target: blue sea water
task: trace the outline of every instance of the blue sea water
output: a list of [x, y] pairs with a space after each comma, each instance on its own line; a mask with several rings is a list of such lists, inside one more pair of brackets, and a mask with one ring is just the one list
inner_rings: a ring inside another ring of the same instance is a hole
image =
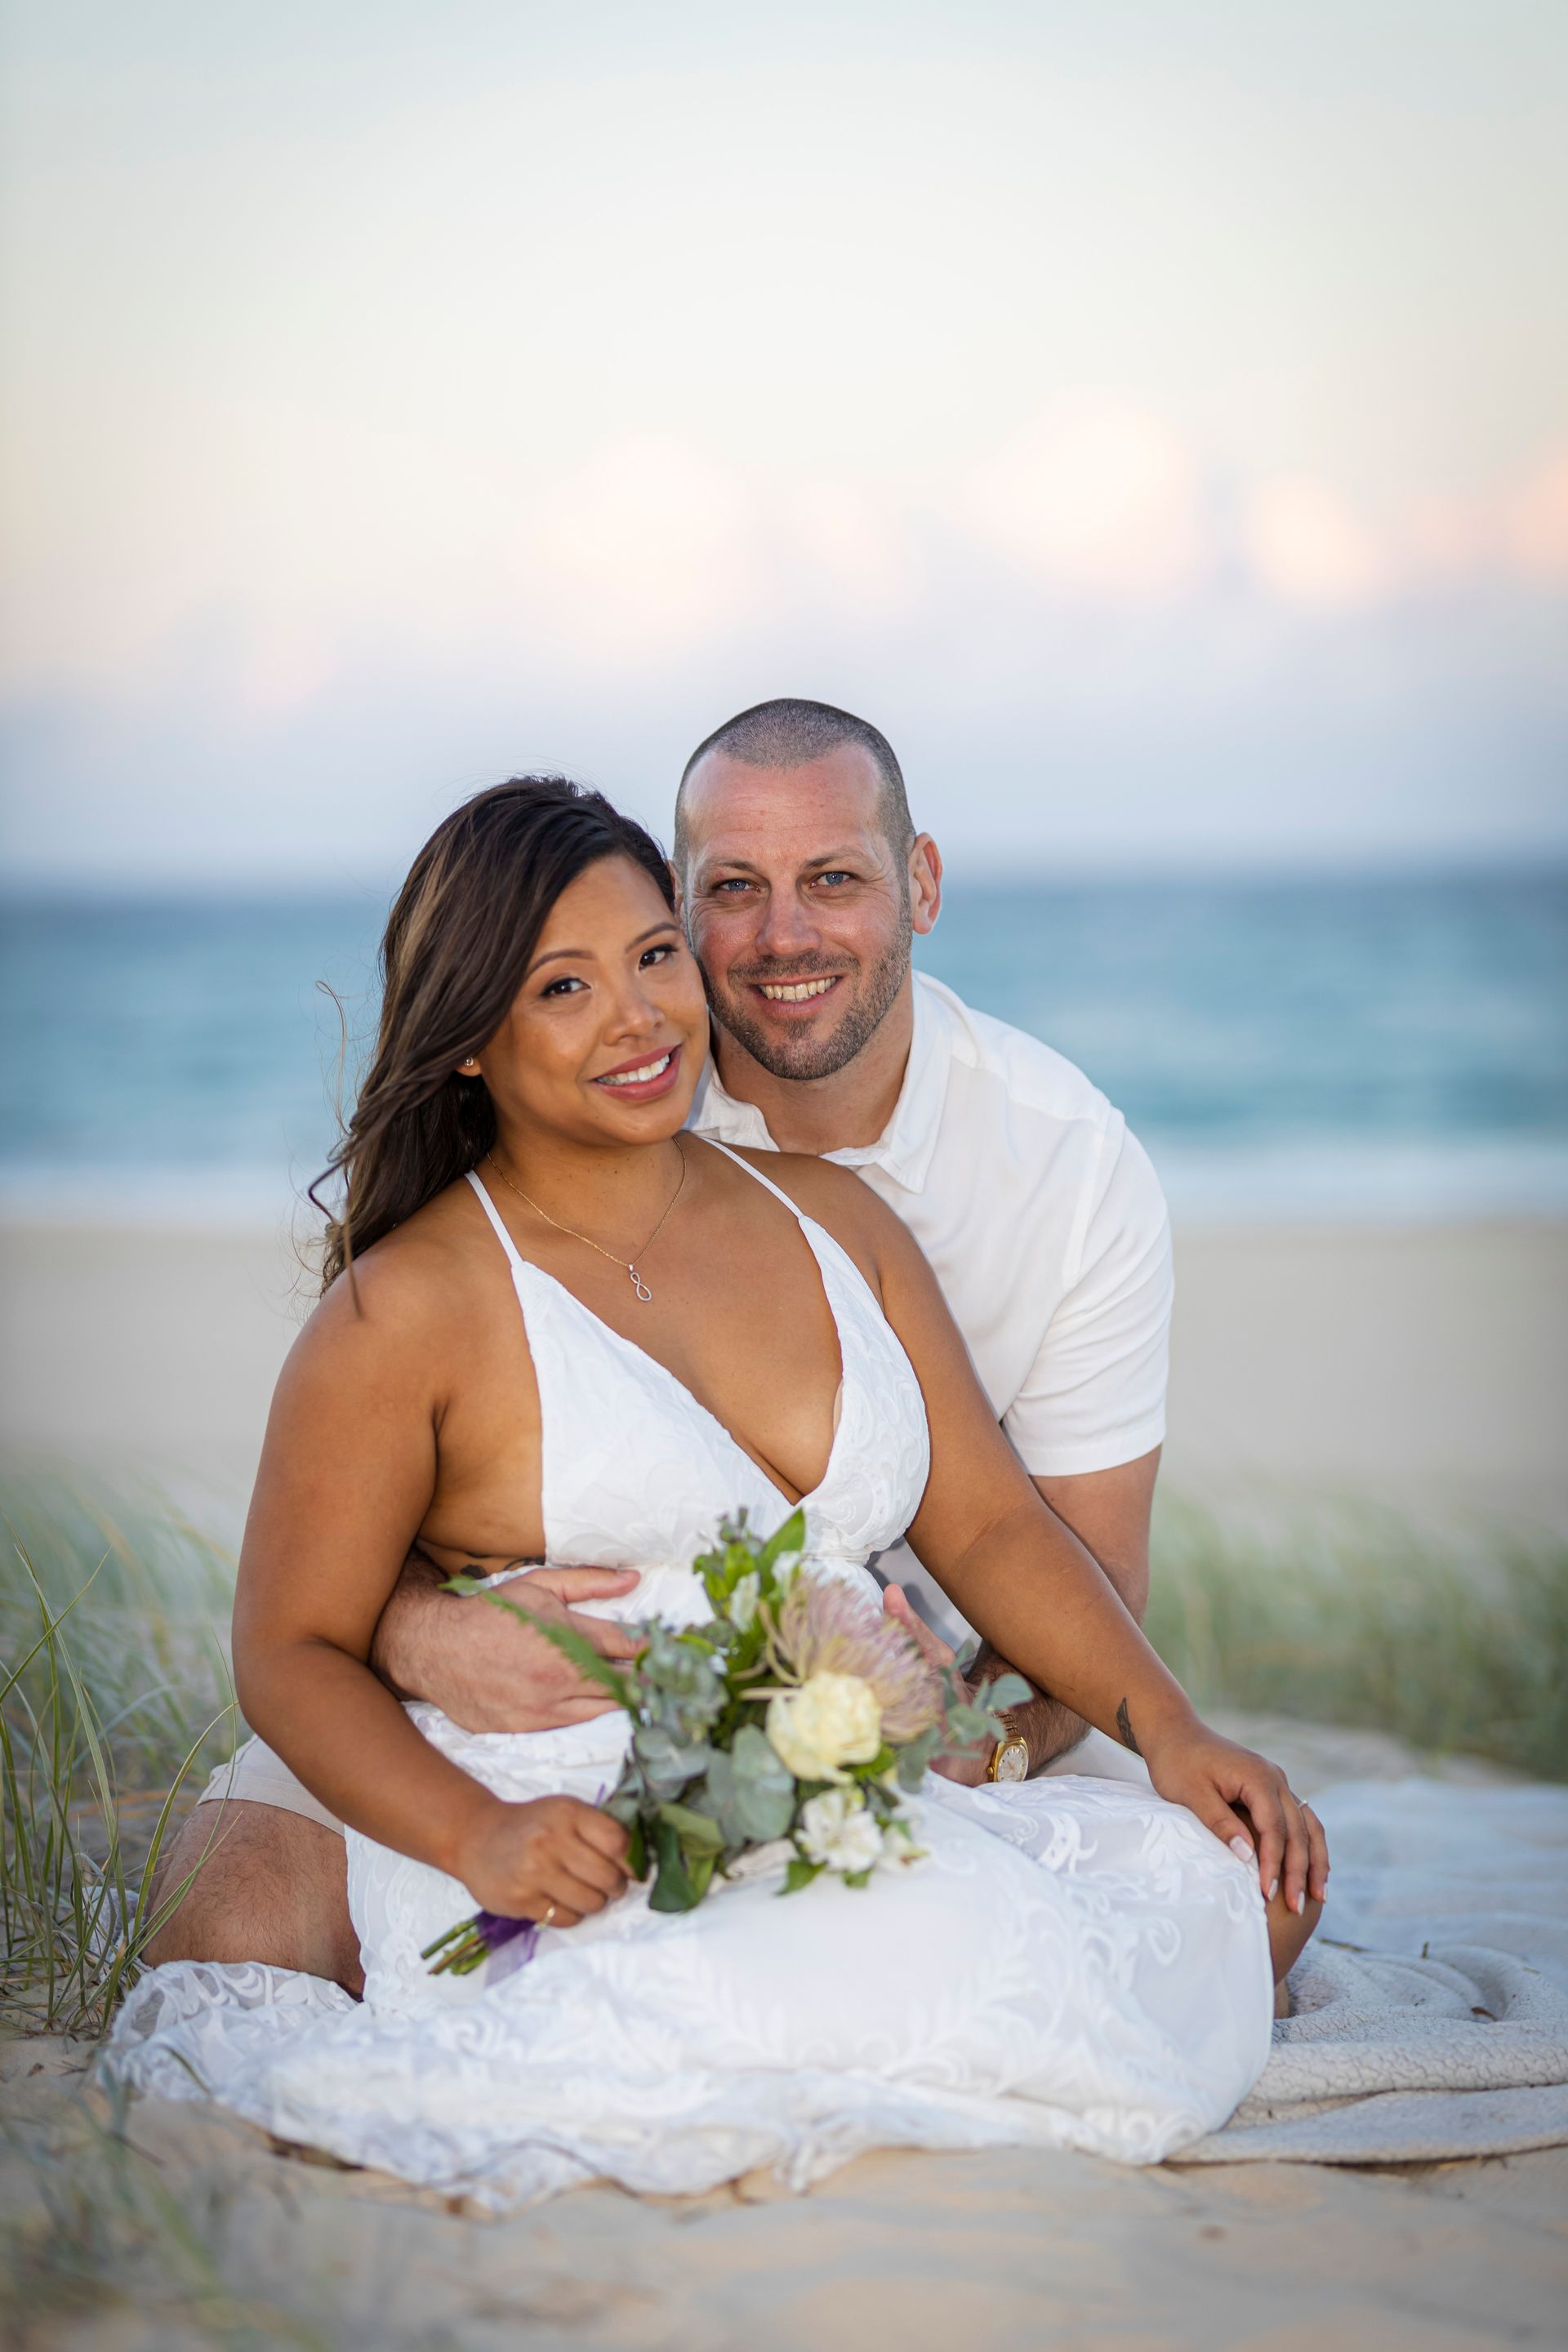
[[[1194, 879], [960, 885], [918, 961], [974, 1004], [1043, 1036], [1087, 1070], [1123, 1109], [1155, 1157], [1179, 1218], [1422, 1219], [1568, 1213], [1568, 872], [1385, 879]], [[341, 1034], [338, 1010], [317, 982], [334, 988], [349, 1021], [348, 1087], [374, 1014], [374, 954], [385, 900], [369, 892], [354, 898], [14, 899], [0, 908], [0, 1205], [39, 1213], [229, 1219], [279, 1213], [321, 1165], [330, 1141]]]

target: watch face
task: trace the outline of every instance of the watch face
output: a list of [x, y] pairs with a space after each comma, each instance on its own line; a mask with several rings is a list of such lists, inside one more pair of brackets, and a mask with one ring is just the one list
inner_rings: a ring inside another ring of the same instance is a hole
[[1005, 1782], [1021, 1782], [1026, 1778], [1028, 1759], [1027, 1742], [1020, 1738], [1008, 1741], [1002, 1748], [995, 1764], [995, 1780]]

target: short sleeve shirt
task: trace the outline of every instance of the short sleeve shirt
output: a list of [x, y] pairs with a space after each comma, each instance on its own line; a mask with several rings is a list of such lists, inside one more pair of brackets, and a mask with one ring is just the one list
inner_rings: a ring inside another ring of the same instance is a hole
[[[912, 1045], [903, 1086], [888, 1128], [875, 1143], [824, 1155], [856, 1171], [909, 1226], [933, 1268], [997, 1417], [1031, 1475], [1067, 1476], [1110, 1469], [1146, 1454], [1163, 1442], [1173, 1276], [1169, 1217], [1152, 1162], [1110, 1104], [1070, 1062], [1028, 1034], [967, 1007], [945, 985], [916, 973]], [[689, 1124], [699, 1135], [736, 1147], [776, 1149], [759, 1110], [727, 1095], [710, 1063]]]

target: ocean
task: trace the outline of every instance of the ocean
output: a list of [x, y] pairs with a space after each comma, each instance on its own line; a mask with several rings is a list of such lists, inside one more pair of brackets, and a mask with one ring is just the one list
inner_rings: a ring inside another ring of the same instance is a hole
[[[1082, 1066], [1122, 1109], [1156, 1160], [1179, 1222], [1424, 1222], [1568, 1214], [1568, 871], [1293, 880], [1197, 878], [960, 884], [917, 961], [977, 1006], [1034, 1032]], [[14, 1214], [226, 1223], [282, 1214], [321, 1165], [333, 1131], [333, 1091], [349, 1087], [374, 1013], [374, 950], [386, 899], [369, 891], [353, 898], [12, 898], [0, 907], [0, 1207]], [[340, 1079], [340, 1013], [321, 982], [341, 1000], [350, 1035]]]

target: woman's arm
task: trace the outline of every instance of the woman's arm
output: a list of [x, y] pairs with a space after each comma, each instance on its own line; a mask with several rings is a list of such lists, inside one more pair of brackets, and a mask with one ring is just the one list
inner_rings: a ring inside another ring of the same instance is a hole
[[1278, 1768], [1205, 1727], [1090, 1554], [1038, 1495], [999, 1427], [929, 1265], [901, 1222], [863, 1185], [835, 1169], [790, 1161], [790, 1188], [874, 1276], [888, 1317], [910, 1359], [924, 1394], [931, 1433], [931, 1472], [908, 1541], [964, 1616], [999, 1654], [1075, 1713], [1143, 1756], [1158, 1792], [1187, 1806], [1221, 1839], [1257, 1859], [1266, 1896], [1282, 1875], [1287, 1902], [1297, 1911], [1326, 1891], [1327, 1858], [1321, 1830], [1302, 1811]]
[[277, 1387], [243, 1545], [234, 1616], [236, 1687], [246, 1718], [331, 1811], [364, 1834], [463, 1880], [484, 1907], [511, 1916], [539, 1916], [552, 1900], [563, 1926], [598, 1907], [624, 1884], [619, 1825], [567, 1798], [514, 1806], [497, 1799], [425, 1739], [367, 1664], [374, 1627], [436, 1490], [438, 1427], [446, 1407], [438, 1370], [449, 1353], [413, 1267], [363, 1263], [359, 1271], [360, 1309], [342, 1282], [316, 1311], [291, 1352]]

